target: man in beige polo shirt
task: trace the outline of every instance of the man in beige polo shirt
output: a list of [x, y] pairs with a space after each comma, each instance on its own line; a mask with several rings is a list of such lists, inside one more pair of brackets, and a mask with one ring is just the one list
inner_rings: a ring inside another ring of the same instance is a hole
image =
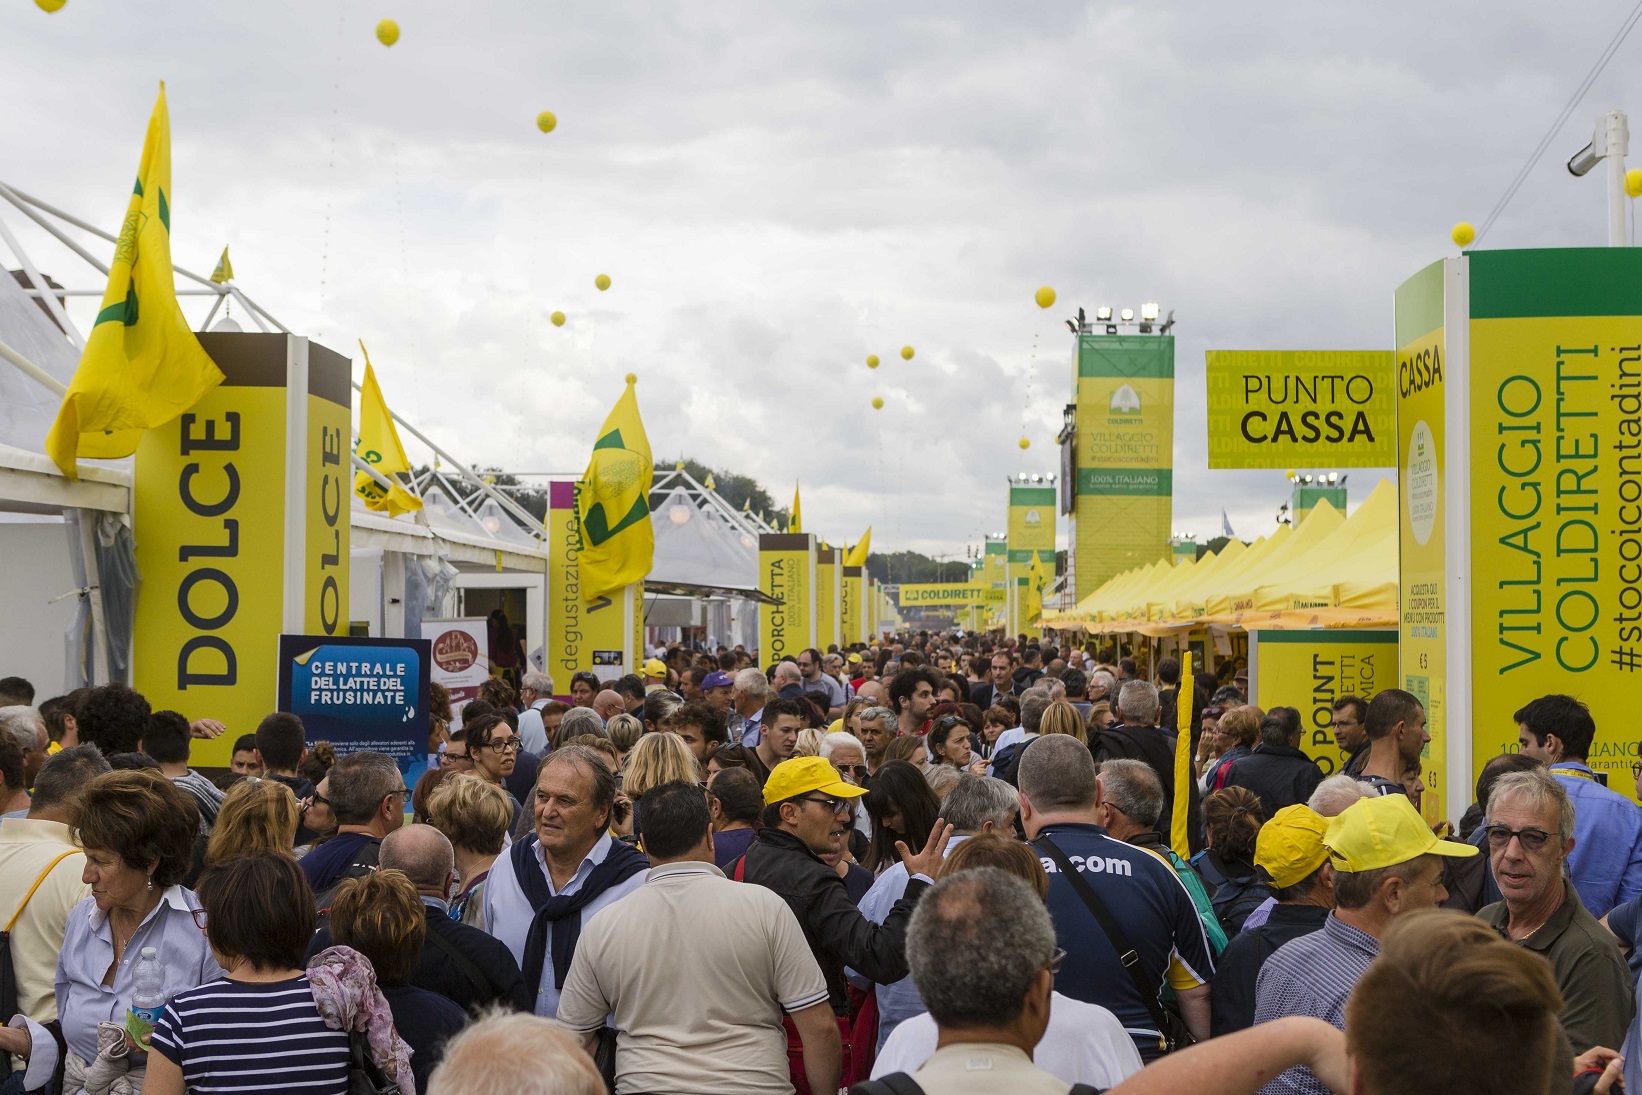
[[[83, 745], [62, 750], [47, 761], [35, 778], [33, 798], [27, 817], [0, 820], [0, 928], [15, 919], [11, 944], [20, 1013], [41, 1025], [56, 1019], [55, 973], [70, 910], [91, 891], [81, 880], [85, 857], [71, 838], [68, 823], [72, 801], [94, 777], [111, 769], [95, 746]], [[0, 1016], [1, 1024], [12, 1016]]]
[[802, 1041], [804, 1070], [812, 1092], [838, 1091], [842, 1047], [825, 980], [795, 916], [780, 897], [765, 887], [732, 882], [714, 865], [710, 810], [699, 785], [675, 781], [647, 791], [635, 805], [640, 837], [653, 866], [643, 887], [594, 915], [583, 928], [558, 1004], [558, 1022], [581, 1035], [590, 1052], [609, 1013], [615, 1013], [617, 1094], [670, 1091], [682, 1095], [716, 1095], [728, 1091], [757, 1095], [787, 1095], [793, 1090], [782, 1018], [789, 1015]]

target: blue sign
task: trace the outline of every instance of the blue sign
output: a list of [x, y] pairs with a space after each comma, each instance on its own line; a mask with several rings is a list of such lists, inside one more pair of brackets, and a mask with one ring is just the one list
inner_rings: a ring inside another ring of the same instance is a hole
[[339, 756], [358, 751], [377, 751], [396, 758], [409, 786], [427, 769], [427, 748], [431, 644], [428, 640], [353, 637], [280, 635], [279, 709], [301, 717], [308, 742], [329, 741]]

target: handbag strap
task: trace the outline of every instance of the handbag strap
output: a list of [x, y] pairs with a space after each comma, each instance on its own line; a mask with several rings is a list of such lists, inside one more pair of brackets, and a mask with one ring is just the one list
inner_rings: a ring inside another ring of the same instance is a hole
[[1143, 978], [1138, 954], [1103, 902], [1058, 846], [1046, 835], [1040, 835], [1033, 845], [1048, 854], [1100, 926], [1118, 953], [1119, 960], [1128, 974], [1158, 1029], [1160, 1049], [1169, 1050], [1169, 1025], [1155, 986], [1149, 986]]
[[82, 854], [80, 849], [71, 849], [56, 856], [34, 882], [25, 895], [21, 903], [3, 930], [5, 934], [10, 934], [35, 893], [59, 863], [68, 857], [75, 854]]

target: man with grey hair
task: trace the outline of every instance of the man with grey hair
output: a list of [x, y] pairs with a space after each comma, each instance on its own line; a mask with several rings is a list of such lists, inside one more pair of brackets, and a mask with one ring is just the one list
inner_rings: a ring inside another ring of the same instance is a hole
[[882, 706], [871, 706], [861, 710], [857, 720], [860, 728], [859, 738], [863, 746], [869, 771], [876, 771], [883, 762], [888, 746], [896, 735], [897, 721], [895, 714], [890, 708]]
[[1618, 1046], [1629, 1028], [1634, 1004], [1629, 973], [1613, 935], [1588, 911], [1565, 876], [1567, 859], [1575, 844], [1574, 804], [1557, 777], [1541, 768], [1500, 776], [1489, 796], [1485, 844], [1503, 900], [1480, 909], [1476, 915], [1505, 937], [1545, 956], [1553, 971], [1565, 1006], [1559, 1018], [1577, 1055], [1595, 1046]]
[[377, 867], [381, 839], [402, 826], [410, 793], [395, 759], [377, 751], [362, 751], [341, 756], [316, 789], [316, 797], [329, 803], [338, 825], [337, 834], [305, 855], [300, 862], [322, 910], [329, 907], [329, 900], [337, 885], [346, 878], [365, 876]]
[[[69, 829], [74, 800], [94, 778], [111, 768], [97, 747], [89, 744], [64, 749], [47, 761], [38, 774], [28, 817], [0, 820], [0, 906], [8, 917], [21, 908], [11, 929], [10, 949], [19, 1013], [41, 1025], [57, 1019], [55, 976], [68, 918], [73, 907], [90, 893], [90, 886], [81, 880], [86, 861]], [[39, 883], [25, 905], [23, 898]]]
[[522, 676], [519, 699], [523, 709], [519, 714], [518, 729], [521, 739], [521, 748], [538, 756], [544, 755], [550, 749], [541, 710], [554, 698], [554, 683], [551, 675], [538, 671], [530, 671]]
[[603, 721], [596, 712], [589, 708], [573, 708], [566, 712], [561, 720], [557, 736], [560, 742], [569, 742], [578, 736], [589, 735], [605, 738], [609, 736]]
[[1071, 1086], [1035, 1065], [1030, 1055], [1048, 1028], [1057, 936], [1049, 915], [1029, 885], [997, 868], [985, 867], [956, 874], [935, 884], [914, 913], [907, 935], [912, 978], [938, 1029], [938, 1049], [911, 1078], [925, 1092], [1010, 1092], [1014, 1095], [1065, 1095]]
[[[1177, 791], [1175, 784], [1175, 752], [1179, 736], [1176, 728], [1157, 726], [1160, 703], [1156, 688], [1144, 679], [1132, 678], [1123, 682], [1114, 711], [1119, 720], [1117, 725], [1097, 731], [1092, 728], [1089, 749], [1097, 763], [1120, 758], [1138, 759], [1150, 765], [1157, 774], [1164, 790], [1164, 805], [1156, 827], [1161, 834], [1168, 835]], [[1187, 778], [1185, 787], [1177, 789], [1188, 798], [1187, 830], [1190, 849], [1193, 854], [1201, 850], [1201, 826], [1199, 818], [1199, 790], [1194, 779]]]
[[37, 708], [24, 705], [0, 706], [0, 731], [10, 736], [23, 753], [25, 786], [32, 786], [34, 779], [47, 759], [50, 742], [45, 722]]
[[442, 1059], [429, 1078], [426, 1095], [606, 1095], [607, 1090], [595, 1062], [554, 1021], [544, 1018], [493, 1011], [466, 1027], [445, 1045]]
[[769, 697], [770, 691], [769, 681], [761, 671], [755, 668], [745, 668], [735, 674], [732, 689], [732, 710], [729, 722], [729, 731], [732, 738], [738, 738], [745, 748], [754, 748], [758, 744], [763, 709]]
[[[1011, 835], [1019, 805], [1014, 790], [1002, 780], [964, 773], [942, 799], [940, 814], [954, 828], [946, 852], [971, 836], [992, 832]], [[879, 986], [877, 992], [879, 1019], [877, 1048], [881, 1048], [898, 1024], [926, 1010], [910, 975], [896, 982]], [[858, 904], [861, 914], [874, 923], [883, 924], [896, 903], [904, 896], [909, 878], [905, 864], [898, 862], [884, 870]], [[865, 990], [871, 983], [856, 978], [857, 986]]]
[[[532, 1001], [516, 961], [503, 943], [481, 930], [450, 918], [447, 897], [456, 878], [454, 848], [442, 832], [427, 824], [410, 824], [387, 834], [380, 843], [379, 868], [401, 871], [416, 888], [424, 906], [427, 931], [418, 963], [409, 980], [412, 986], [447, 997], [470, 1014], [481, 1008], [493, 1006], [528, 1012]], [[328, 923], [322, 923], [306, 953], [309, 959], [332, 945]]]
[[[1053, 734], [1030, 741], [1022, 753], [1018, 775], [1022, 824], [1050, 877], [1049, 907], [1061, 946], [1069, 953], [1057, 982], [1062, 994], [1110, 1009], [1121, 1020], [1144, 1060], [1154, 1060], [1164, 1052], [1165, 1019], [1155, 991], [1166, 982], [1174, 988], [1182, 1017], [1194, 1038], [1207, 1039], [1210, 1027], [1209, 986], [1215, 968], [1209, 941], [1189, 892], [1170, 868], [1150, 853], [1111, 837], [1101, 825], [1101, 788], [1089, 749], [1070, 736]], [[1120, 946], [1102, 927], [1103, 918], [1121, 926], [1128, 946]], [[1097, 915], [1091, 900], [1104, 906], [1107, 916]]]

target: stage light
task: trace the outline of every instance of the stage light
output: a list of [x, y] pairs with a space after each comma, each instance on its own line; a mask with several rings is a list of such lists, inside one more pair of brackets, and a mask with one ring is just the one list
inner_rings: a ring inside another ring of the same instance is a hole
[[1150, 302], [1142, 305], [1140, 312], [1142, 320], [1149, 322], [1154, 322], [1159, 318], [1160, 310], [1160, 306], [1154, 302]]
[[1133, 322], [1135, 314], [1133, 308], [1123, 308], [1119, 314], [1122, 322], [1126, 323]]
[[1113, 313], [1113, 309], [1109, 306], [1101, 306], [1096, 309], [1095, 319], [1100, 322], [1108, 322], [1112, 319]]

